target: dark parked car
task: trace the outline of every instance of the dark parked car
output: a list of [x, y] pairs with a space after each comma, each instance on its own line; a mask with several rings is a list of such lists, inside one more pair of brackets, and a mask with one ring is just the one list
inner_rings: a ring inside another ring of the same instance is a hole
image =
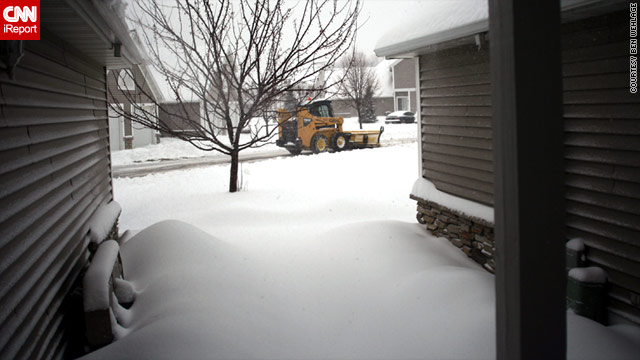
[[385, 123], [387, 124], [398, 123], [414, 123], [415, 121], [415, 114], [411, 112], [407, 111], [398, 111], [388, 114], [386, 117]]

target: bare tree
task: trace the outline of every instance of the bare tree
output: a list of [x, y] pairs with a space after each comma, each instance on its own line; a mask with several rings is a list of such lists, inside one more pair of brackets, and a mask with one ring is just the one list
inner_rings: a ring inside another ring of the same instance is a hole
[[330, 69], [353, 44], [361, 0], [346, 1], [328, 0], [287, 1], [283, 0], [172, 0], [138, 0], [135, 5], [137, 25], [141, 28], [142, 37], [156, 69], [164, 79], [178, 104], [192, 102], [194, 98], [201, 103], [202, 110], [199, 118], [190, 118], [187, 111], [176, 111], [170, 115], [188, 127], [188, 131], [177, 132], [168, 125], [158, 121], [155, 114], [141, 106], [130, 114], [133, 121], [187, 141], [202, 150], [216, 151], [231, 156], [229, 192], [238, 191], [238, 171], [239, 153], [247, 148], [261, 146], [267, 143], [277, 131], [277, 126], [269, 126], [269, 122], [275, 122], [277, 105], [291, 92], [308, 83], [314, 83], [319, 74]]
[[379, 82], [375, 70], [375, 62], [364, 53], [358, 50], [354, 50], [341, 60], [341, 64], [344, 69], [344, 77], [339, 89], [339, 94], [348, 99], [350, 104], [357, 112], [359, 121], [360, 129], [362, 129], [362, 124], [366, 111], [365, 107], [373, 105], [372, 98], [373, 94], [379, 89]]

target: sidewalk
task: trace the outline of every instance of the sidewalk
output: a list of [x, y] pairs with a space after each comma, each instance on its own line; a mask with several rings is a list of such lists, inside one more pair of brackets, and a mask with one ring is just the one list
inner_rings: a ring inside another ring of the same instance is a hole
[[[125, 165], [113, 166], [112, 171], [113, 177], [139, 177], [152, 173], [191, 168], [203, 166], [225, 164], [230, 163], [230, 157], [222, 154], [218, 154], [213, 156], [206, 156], [195, 158], [187, 158], [171, 160], [149, 161], [138, 163]], [[279, 157], [292, 156], [285, 148], [272, 151], [259, 153], [247, 154], [240, 153], [239, 158], [240, 162], [249, 162]]]

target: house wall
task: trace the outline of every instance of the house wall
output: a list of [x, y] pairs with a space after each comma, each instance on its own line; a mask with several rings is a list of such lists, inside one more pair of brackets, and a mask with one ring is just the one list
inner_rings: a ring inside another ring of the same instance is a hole
[[[138, 66], [134, 66], [131, 70], [133, 71], [136, 86], [135, 90], [121, 90], [118, 86], [117, 81], [119, 73], [123, 69], [113, 69], [108, 71], [107, 78], [107, 82], [108, 90], [107, 94], [109, 103], [115, 103], [122, 104], [125, 114], [130, 116], [132, 103], [127, 96], [122, 92], [127, 92], [129, 96], [133, 94], [134, 103], [150, 103], [154, 102], [151, 90], [143, 74]], [[124, 121], [124, 144], [126, 149], [133, 148], [133, 125], [130, 117], [125, 116]], [[134, 126], [142, 127], [142, 125], [137, 124]], [[150, 128], [149, 132], [154, 132]]]
[[480, 49], [473, 44], [458, 47], [420, 56], [421, 115], [422, 149], [422, 174], [440, 190], [488, 205], [493, 204], [493, 174], [491, 116], [491, 93], [488, 45], [486, 41]]
[[0, 65], [0, 158], [0, 259], [0, 357], [10, 359], [59, 357], [67, 350], [69, 331], [81, 325], [69, 325], [70, 314], [67, 308], [82, 312], [81, 302], [67, 307], [72, 298], [67, 295], [87, 261], [86, 222], [99, 206], [112, 200], [105, 74], [104, 68], [78, 57], [73, 49], [44, 34], [41, 41], [24, 41], [25, 53], [14, 72], [14, 80], [8, 77], [4, 63]]
[[[158, 114], [159, 121], [165, 124], [173, 131], [180, 132], [191, 131], [195, 130], [193, 126], [189, 121], [185, 121], [184, 118], [187, 118], [194, 122], [199, 123], [201, 118], [200, 113], [200, 103], [196, 102], [190, 103], [164, 103], [159, 107]], [[170, 134], [163, 133], [162, 136], [170, 136]]]
[[394, 89], [400, 89], [415, 88], [416, 74], [415, 63], [416, 59], [412, 58], [408, 59], [404, 59], [399, 62], [395, 65], [393, 69], [393, 73]]
[[[334, 112], [335, 116], [348, 117], [356, 117], [357, 113], [355, 109], [350, 105], [348, 100], [342, 99], [332, 99], [332, 105]], [[384, 116], [388, 110], [390, 113], [394, 108], [394, 101], [393, 97], [379, 97], [374, 99], [374, 104], [376, 112], [376, 116]]]
[[414, 58], [409, 59], [403, 59], [393, 66], [393, 80], [394, 96], [393, 111], [399, 111], [397, 100], [397, 95], [406, 93], [409, 99], [409, 111], [416, 113], [418, 106], [418, 101], [416, 89], [416, 68], [415, 64], [418, 60]]
[[[586, 242], [588, 263], [604, 268], [608, 275], [608, 313], [610, 322], [630, 321], [640, 324], [640, 209], [640, 104], [637, 95], [629, 93], [628, 18], [626, 11], [563, 25], [563, 80], [565, 145], [566, 225], [567, 238], [582, 237]], [[490, 80], [487, 46], [485, 41], [479, 51], [475, 45], [461, 46], [420, 57], [422, 121], [423, 176], [433, 182], [440, 190], [488, 205], [493, 203]], [[441, 231], [441, 235], [449, 237], [453, 243], [462, 247], [459, 234]], [[421, 199], [418, 211], [428, 217], [433, 209]], [[451, 222], [449, 217], [442, 217], [440, 229], [447, 229]], [[492, 250], [478, 262], [486, 263], [493, 257]], [[492, 249], [491, 241], [484, 246]]]
[[392, 112], [393, 110], [393, 98], [391, 97], [384, 97], [382, 98], [375, 98], [374, 101], [376, 109], [376, 116], [385, 116], [387, 112]]
[[629, 93], [629, 73], [628, 12], [590, 19], [565, 26], [563, 38], [563, 82], [565, 145], [565, 171], [567, 222], [567, 234], [569, 238], [581, 237], [586, 240], [588, 262], [606, 269], [609, 279], [609, 319], [633, 316], [636, 323], [640, 323], [640, 96]]

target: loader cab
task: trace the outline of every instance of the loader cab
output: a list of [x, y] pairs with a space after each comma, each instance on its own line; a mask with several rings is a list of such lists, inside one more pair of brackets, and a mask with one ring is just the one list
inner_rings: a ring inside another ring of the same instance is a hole
[[313, 116], [322, 117], [334, 117], [333, 108], [332, 110], [331, 101], [327, 100], [317, 101], [312, 103], [306, 106], [308, 110]]

